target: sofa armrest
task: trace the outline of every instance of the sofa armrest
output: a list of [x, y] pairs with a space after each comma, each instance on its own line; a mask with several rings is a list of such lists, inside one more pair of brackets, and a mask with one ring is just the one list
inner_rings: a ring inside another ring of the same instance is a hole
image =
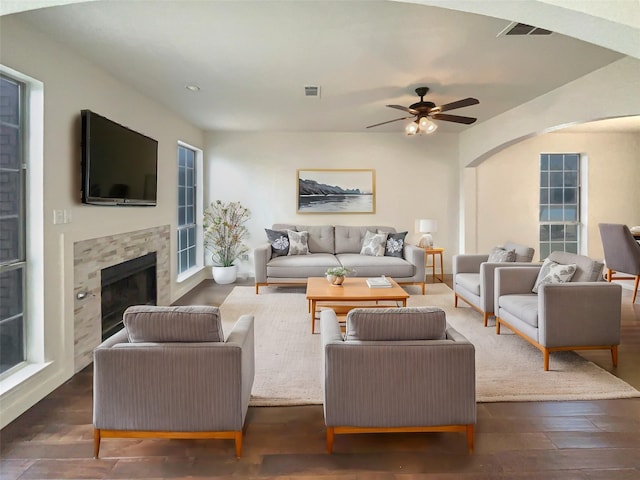
[[495, 284], [495, 272], [497, 268], [505, 268], [526, 267], [524, 268], [538, 267], [538, 265], [527, 262], [483, 262], [480, 266], [479, 274], [480, 288], [480, 304], [484, 307], [482, 311], [489, 312], [494, 312]]
[[403, 254], [403, 258], [415, 267], [413, 278], [419, 282], [424, 282], [426, 270], [425, 265], [426, 261], [425, 252], [423, 248], [413, 245], [405, 243]]
[[251, 315], [242, 315], [235, 324], [225, 342], [228, 345], [236, 345], [241, 349], [242, 391], [242, 402], [243, 424], [249, 404], [253, 384], [255, 376], [255, 350], [254, 327], [254, 317]]
[[616, 283], [598, 282], [570, 282], [562, 284], [544, 284], [539, 287], [538, 300], [538, 312], [539, 342], [544, 346], [548, 347], [574, 345], [618, 345], [620, 340], [621, 306], [622, 287]]
[[537, 278], [541, 265], [535, 265], [526, 267], [496, 268], [494, 274], [494, 296], [496, 308], [498, 304], [498, 298], [503, 295], [520, 294], [530, 294]]
[[271, 257], [272, 250], [271, 249], [271, 244], [267, 243], [254, 248], [254, 258], [255, 280], [256, 283], [267, 283], [267, 264]]
[[320, 314], [320, 320], [322, 344], [325, 346], [329, 343], [334, 342], [342, 342], [343, 338], [337, 316], [334, 310], [328, 309], [323, 309]]
[[459, 254], [452, 257], [452, 270], [454, 275], [458, 273], [478, 273], [480, 270], [480, 265], [488, 260], [488, 254]]

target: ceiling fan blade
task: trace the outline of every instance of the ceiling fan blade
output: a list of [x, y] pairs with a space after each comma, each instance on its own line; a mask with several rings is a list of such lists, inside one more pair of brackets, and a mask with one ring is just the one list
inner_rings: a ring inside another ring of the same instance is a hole
[[442, 112], [464, 107], [479, 104], [479, 100], [474, 98], [471, 97], [463, 99], [433, 108], [431, 111], [435, 113], [438, 112]]
[[440, 114], [438, 113], [430, 116], [434, 119], [453, 122], [458, 123], [466, 124], [470, 124], [474, 123], [477, 119], [476, 118], [461, 116], [446, 114]]
[[399, 118], [392, 120], [379, 123], [372, 125], [367, 126], [366, 128], [370, 128], [375, 127], [386, 124], [402, 120], [413, 118], [412, 116], [408, 117], [405, 117]]
[[419, 112], [418, 111], [404, 106], [398, 105], [385, 105], [388, 107], [398, 109], [404, 111], [413, 115], [418, 115]]

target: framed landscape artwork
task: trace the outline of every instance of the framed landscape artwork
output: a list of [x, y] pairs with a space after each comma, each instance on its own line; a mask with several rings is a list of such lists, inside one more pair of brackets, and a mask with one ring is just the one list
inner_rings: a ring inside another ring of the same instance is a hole
[[298, 169], [297, 174], [297, 213], [375, 213], [375, 169]]

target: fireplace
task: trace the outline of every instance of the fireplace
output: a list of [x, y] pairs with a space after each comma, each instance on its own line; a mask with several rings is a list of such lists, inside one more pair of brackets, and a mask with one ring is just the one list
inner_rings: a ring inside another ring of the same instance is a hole
[[101, 307], [102, 329], [102, 341], [123, 328], [122, 319], [124, 311], [131, 305], [156, 305], [157, 299], [156, 272], [156, 251], [106, 268], [101, 269]]

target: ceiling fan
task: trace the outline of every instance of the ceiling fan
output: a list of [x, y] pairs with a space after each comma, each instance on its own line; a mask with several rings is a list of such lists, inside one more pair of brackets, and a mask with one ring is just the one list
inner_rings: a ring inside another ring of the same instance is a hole
[[479, 104], [479, 100], [470, 97], [446, 104], [437, 106], [432, 102], [424, 101], [424, 97], [430, 89], [427, 87], [418, 87], [415, 91], [420, 98], [419, 102], [413, 104], [408, 107], [397, 105], [387, 105], [387, 107], [398, 109], [411, 114], [411, 116], [402, 117], [396, 119], [367, 126], [366, 128], [370, 128], [406, 119], [415, 118], [413, 122], [409, 123], [405, 129], [407, 134], [412, 135], [419, 133], [433, 133], [437, 128], [437, 124], [430, 119], [466, 124], [472, 124], [477, 120], [476, 118], [447, 114], [443, 114], [443, 112], [468, 106]]

